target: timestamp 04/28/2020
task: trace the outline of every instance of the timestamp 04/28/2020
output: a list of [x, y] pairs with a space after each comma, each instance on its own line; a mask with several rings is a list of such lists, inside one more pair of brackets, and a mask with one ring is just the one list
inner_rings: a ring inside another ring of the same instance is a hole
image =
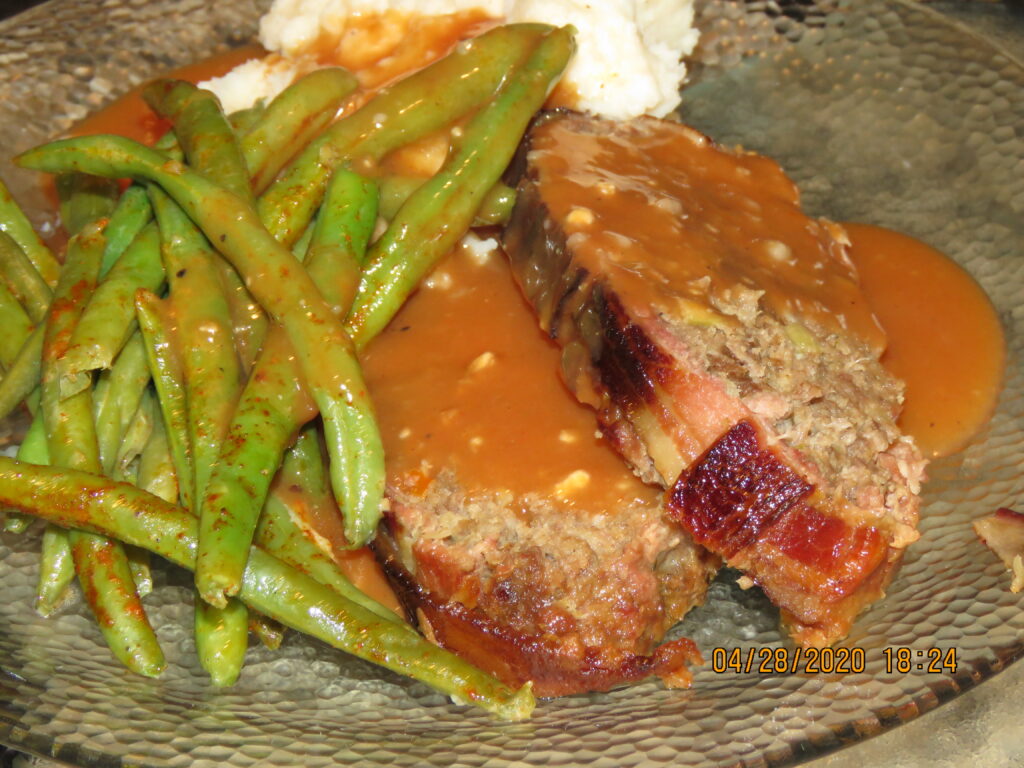
[[[713, 648], [711, 655], [711, 670], [716, 673], [796, 674], [849, 674], [866, 672], [867, 656], [865, 649], [855, 646], [831, 648], [785, 648], [781, 647]], [[955, 673], [957, 666], [957, 651], [956, 647], [916, 649], [907, 647], [887, 647], [880, 650], [885, 674], [907, 674], [914, 671], [929, 673]]]

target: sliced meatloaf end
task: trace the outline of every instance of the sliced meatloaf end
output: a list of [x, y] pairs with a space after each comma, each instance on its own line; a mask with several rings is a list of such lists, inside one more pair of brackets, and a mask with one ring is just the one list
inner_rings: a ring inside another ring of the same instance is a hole
[[896, 424], [903, 388], [878, 362], [885, 338], [859, 290], [841, 227], [802, 214], [796, 189], [773, 161], [748, 153], [725, 150], [687, 126], [648, 118], [620, 124], [568, 112], [538, 120], [524, 145], [517, 203], [502, 239], [517, 278], [545, 330], [561, 346], [564, 378], [579, 400], [595, 407], [603, 430], [641, 478], [669, 488], [672, 514], [698, 542], [741, 571], [779, 606], [794, 638], [803, 644], [828, 644], [846, 634], [856, 614], [881, 596], [916, 528], [924, 463], [912, 440], [900, 434]]
[[688, 665], [702, 661], [693, 642], [684, 638], [657, 645], [669, 628], [702, 599], [719, 562], [666, 520], [661, 509], [634, 507], [603, 515], [566, 515], [544, 498], [514, 500], [508, 493], [464, 493], [450, 473], [443, 473], [423, 489], [391, 487], [387, 523], [377, 541], [377, 552], [396, 589], [428, 637], [513, 685], [532, 680], [535, 693], [544, 697], [605, 690], [656, 674], [670, 686], [687, 687], [691, 678]]
[[684, 640], [658, 645], [675, 622], [702, 599], [720, 560], [694, 544], [686, 531], [668, 518], [661, 489], [639, 482], [601, 436], [592, 412], [578, 404], [559, 379], [560, 349], [540, 332], [502, 254], [457, 249], [446, 257], [360, 358], [375, 402], [388, 461], [387, 512], [377, 548], [396, 587], [428, 636], [514, 685], [531, 679], [539, 696], [552, 696], [598, 690], [657, 674], [674, 686], [688, 683], [687, 663], [700, 657], [691, 643]]

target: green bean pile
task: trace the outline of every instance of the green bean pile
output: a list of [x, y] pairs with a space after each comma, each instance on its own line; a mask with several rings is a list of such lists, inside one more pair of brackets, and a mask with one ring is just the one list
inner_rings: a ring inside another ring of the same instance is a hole
[[[226, 117], [214, 95], [183, 81], [159, 80], [146, 87], [145, 100], [172, 128], [153, 148], [109, 134], [59, 140], [21, 154], [18, 165], [56, 174], [63, 223], [71, 239], [61, 266], [0, 183], [0, 367], [0, 418], [24, 403], [34, 417], [15, 459], [0, 457], [0, 496], [6, 531], [24, 532], [30, 515], [48, 521], [42, 540], [37, 609], [46, 616], [60, 606], [75, 576], [114, 655], [138, 674], [157, 676], [166, 664], [141, 600], [152, 587], [147, 558], [149, 551], [196, 572], [195, 631], [199, 660], [215, 685], [233, 684], [241, 670], [250, 628], [269, 645], [279, 644], [283, 625], [428, 684], [452, 697], [510, 719], [527, 717], [534, 706], [529, 684], [516, 691], [424, 639], [394, 614], [356, 589], [294, 522], [287, 497], [275, 492], [274, 476], [308, 502], [337, 504], [349, 547], [363, 547], [375, 534], [383, 505], [385, 455], [357, 353], [387, 324], [422, 277], [475, 223], [500, 223], [514, 196], [499, 182], [530, 120], [549, 94], [573, 52], [573, 31], [532, 24], [497, 27], [372, 97], [363, 107], [335, 122], [333, 117], [357, 85], [354, 76], [338, 68], [318, 69], [268, 103]], [[432, 179], [364, 178], [353, 169], [374, 167], [387, 153], [457, 122], [462, 128], [440, 171]], [[133, 180], [123, 192], [115, 179]], [[380, 218], [388, 224], [374, 241]]]

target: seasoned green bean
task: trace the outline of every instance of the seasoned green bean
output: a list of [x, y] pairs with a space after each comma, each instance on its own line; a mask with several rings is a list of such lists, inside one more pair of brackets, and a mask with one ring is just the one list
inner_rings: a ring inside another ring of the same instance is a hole
[[249, 630], [256, 635], [264, 646], [269, 650], [275, 651], [279, 649], [283, 641], [286, 630], [280, 623], [261, 615], [250, 612], [249, 617]]
[[50, 616], [64, 601], [68, 593], [68, 589], [75, 576], [75, 568], [67, 530], [53, 525], [48, 525], [43, 534], [40, 546], [40, 558], [35, 609], [43, 617]]
[[32, 320], [17, 299], [10, 291], [5, 284], [0, 283], [0, 330], [0, 363], [5, 369], [9, 367], [17, 357], [22, 347], [32, 333], [34, 325]]
[[142, 229], [97, 288], [74, 332], [66, 353], [59, 363], [63, 393], [68, 396], [88, 387], [92, 379], [90, 371], [110, 368], [120, 350], [131, 336], [135, 326], [134, 292], [139, 288], [158, 293], [164, 284], [165, 276], [160, 255], [160, 233], [154, 221]]
[[201, 665], [210, 675], [211, 682], [218, 687], [230, 686], [236, 682], [242, 668], [247, 645], [249, 615], [247, 607], [237, 600], [228, 601], [224, 607], [213, 607], [200, 598], [197, 593], [194, 615], [194, 627], [197, 652]]
[[356, 78], [346, 70], [339, 68], [322, 68], [309, 73], [288, 87], [268, 105], [263, 116], [241, 140], [241, 148], [251, 175], [253, 189], [258, 193], [263, 191], [272, 181], [287, 161], [330, 124], [347, 97], [358, 85]]
[[43, 326], [39, 325], [32, 331], [11, 362], [0, 384], [0, 418], [4, 418], [11, 413], [36, 390], [39, 382], [43, 341]]
[[162, 254], [171, 289], [170, 295], [179, 335], [189, 343], [179, 345], [183, 368], [189, 429], [194, 471], [192, 498], [202, 499], [241, 388], [238, 359], [235, 353], [230, 311], [221, 288], [214, 261], [219, 258], [182, 210], [155, 186], [150, 190], [163, 241]]
[[193, 501], [194, 477], [191, 447], [188, 436], [188, 422], [182, 365], [162, 300], [152, 293], [139, 289], [136, 298], [136, 307], [140, 329], [146, 349], [148, 362], [169, 444], [182, 504], [186, 509], [194, 509]]
[[[47, 446], [45, 427], [41, 414], [37, 412], [30, 425], [17, 451], [16, 456], [18, 460], [36, 464], [49, 464], [49, 454]], [[23, 533], [31, 521], [28, 516], [12, 512], [8, 512], [4, 521], [3, 530], [12, 533]]]
[[185, 81], [161, 78], [147, 85], [143, 91], [143, 97], [156, 112], [173, 123], [175, 135], [189, 164], [251, 204], [254, 203], [247, 167], [234, 133], [213, 93]]
[[[68, 398], [61, 398], [56, 363], [65, 350], [74, 324], [80, 316], [97, 279], [105, 243], [100, 224], [86, 225], [69, 243], [65, 265], [58, 283], [46, 325], [43, 353], [41, 410], [47, 433], [47, 444], [51, 461], [56, 466], [97, 473], [102, 471], [93, 420], [91, 390], [86, 389]], [[72, 529], [66, 534], [77, 574], [85, 597], [97, 619], [100, 630], [115, 656], [130, 669], [146, 676], [158, 675], [164, 666], [163, 655], [140, 602], [123, 545], [104, 536]]]
[[[236, 411], [206, 498], [197, 565], [197, 581], [209, 585], [211, 596], [238, 593], [248, 551], [271, 480], [287, 446], [300, 426], [317, 412], [302, 383], [302, 375], [296, 363], [288, 337], [280, 326], [272, 327]], [[343, 313], [351, 300], [363, 255], [376, 219], [376, 187], [350, 171], [339, 170], [331, 183], [311, 242], [308, 273], [337, 316]], [[344, 414], [334, 407], [323, 414], [332, 448], [332, 466], [337, 468], [336, 458], [359, 449], [358, 445], [345, 443], [353, 437], [344, 431]], [[346, 510], [346, 534], [350, 541], [365, 541], [372, 533], [379, 518], [379, 510], [350, 523], [351, 510]], [[341, 474], [336, 479], [339, 484], [347, 481]]]
[[137, 472], [136, 461], [143, 451], [151, 436], [156, 415], [156, 405], [152, 392], [146, 390], [135, 412], [129, 422], [118, 450], [114, 467], [111, 476], [118, 480], [127, 480], [134, 483]]
[[359, 110], [336, 123], [302, 151], [267, 190], [258, 203], [260, 218], [276, 239], [290, 247], [306, 228], [321, 200], [331, 171], [338, 165], [357, 157], [380, 158], [392, 150], [445, 127], [455, 119], [471, 111], [493, 96], [510, 71], [518, 65], [550, 27], [535, 24], [501, 26], [459, 46], [450, 54], [418, 72], [381, 91]]
[[154, 420], [153, 429], [149, 440], [140, 457], [136, 486], [172, 504], [177, 504], [179, 496], [177, 478], [164, 422], [161, 416]]
[[52, 291], [15, 241], [4, 232], [0, 231], [0, 269], [10, 290], [22, 304], [33, 323], [41, 323], [49, 307]]
[[115, 180], [84, 174], [72, 173], [57, 176], [55, 185], [58, 197], [61, 221], [66, 232], [70, 235], [78, 234], [85, 226], [95, 221], [108, 218], [115, 209], [120, 190], [118, 184]]
[[[288, 496], [273, 489], [265, 503], [259, 518], [256, 540], [259, 547], [382, 618], [402, 625], [410, 631], [415, 631], [389, 609], [371, 598], [354, 586], [332, 558], [320, 548], [310, 536], [297, 525], [290, 510]], [[296, 487], [300, 494], [312, 504], [334, 504], [324, 469], [316, 427], [311, 423], [302, 430], [294, 446], [286, 453], [281, 469], [280, 488]]]
[[[346, 480], [334, 486], [341, 508], [354, 519], [365, 520], [378, 516], [383, 497], [383, 450], [368, 393], [348, 335], [301, 265], [270, 235], [240, 198], [189, 169], [167, 162], [161, 154], [127, 139], [105, 135], [62, 140], [27, 152], [17, 159], [22, 165], [39, 170], [87, 170], [98, 175], [139, 177], [158, 183], [181, 205], [207, 236], [243, 276], [258, 301], [284, 326], [307, 384], [321, 413], [338, 413], [338, 425], [348, 436], [348, 444], [360, 443], [355, 455], [340, 456], [331, 474]], [[352, 545], [364, 543], [353, 539]]]
[[237, 137], [240, 139], [255, 127], [256, 123], [262, 119], [266, 111], [266, 105], [262, 98], [250, 107], [233, 112], [227, 116], [230, 124]]
[[[191, 342], [180, 346], [193, 462], [194, 500], [201, 500], [241, 388], [239, 362], [235, 352], [232, 313], [220, 281], [232, 275], [218, 268], [219, 257], [209, 247], [204, 237], [177, 205], [155, 187], [149, 190], [161, 232], [164, 266], [170, 282], [170, 297], [181, 336]], [[252, 199], [248, 173], [234, 134], [213, 94], [181, 81], [156, 81], [144, 93], [156, 110], [172, 120], [174, 131], [188, 160], [198, 171], [225, 184], [227, 188], [247, 201]], [[199, 578], [196, 587], [203, 600], [197, 602], [194, 619], [197, 651], [201, 664], [217, 686], [234, 684], [241, 671], [248, 635], [248, 611], [237, 602], [210, 600]], [[206, 527], [200, 517], [201, 542]]]
[[153, 215], [146, 189], [139, 185], [131, 185], [124, 192], [118, 202], [117, 206], [111, 214], [105, 232], [107, 242], [100, 271], [100, 279], [104, 278], [113, 266], [146, 225], [152, 220]]
[[417, 190], [400, 210], [384, 234], [372, 247], [347, 324], [355, 344], [361, 348], [386, 325], [422, 277], [441, 256], [449, 251], [468, 228], [484, 197], [507, 167], [532, 116], [541, 106], [566, 65], [574, 49], [573, 34], [571, 28], [560, 28], [545, 36], [524, 66], [512, 74], [492, 102], [480, 109], [465, 127], [458, 146], [446, 161], [441, 171]]
[[[529, 684], [515, 691], [451, 653], [431, 644], [403, 626], [375, 615], [256, 547], [251, 549], [240, 598], [253, 609], [299, 631], [305, 632], [339, 649], [425, 683], [460, 703], [476, 705], [507, 721], [528, 718], [535, 703]], [[0, 456], [0, 502], [59, 525], [95, 531], [147, 549], [187, 568], [194, 568], [198, 523], [179, 509], [132, 486], [87, 473], [25, 464]]]
[[[380, 212], [385, 220], [391, 221], [412, 194], [427, 181], [426, 177], [389, 175], [380, 179]], [[499, 181], [488, 191], [474, 217], [473, 227], [501, 225], [506, 221], [511, 212], [515, 199], [515, 190]]]
[[152, 593], [154, 584], [150, 564], [150, 552], [136, 547], [125, 547], [133, 582], [139, 598], [144, 598]]
[[4, 184], [0, 179], [0, 229], [13, 239], [27, 256], [45, 282], [51, 287], [56, 285], [60, 271], [60, 263], [41, 239]]
[[150, 375], [145, 347], [140, 334], [136, 332], [120, 352], [111, 369], [102, 373], [95, 389], [94, 400], [96, 431], [102, 467], [105, 474], [111, 474], [117, 461], [119, 448], [150, 380]]

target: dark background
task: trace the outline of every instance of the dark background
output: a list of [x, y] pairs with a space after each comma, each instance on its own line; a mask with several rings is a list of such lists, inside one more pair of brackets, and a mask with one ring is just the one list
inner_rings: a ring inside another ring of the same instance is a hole
[[6, 18], [41, 2], [41, 0], [0, 0], [0, 19]]

